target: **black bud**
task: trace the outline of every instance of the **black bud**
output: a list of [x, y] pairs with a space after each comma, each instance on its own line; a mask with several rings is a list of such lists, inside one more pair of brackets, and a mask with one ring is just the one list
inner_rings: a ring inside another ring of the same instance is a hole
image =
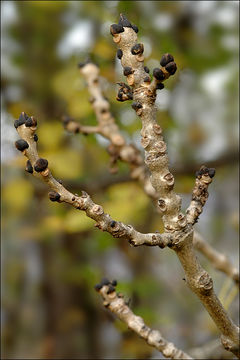
[[124, 29], [122, 25], [120, 24], [112, 24], [110, 27], [110, 33], [113, 35], [123, 32], [124, 32]]
[[31, 163], [29, 159], [26, 164], [26, 169], [25, 170], [30, 173], [32, 174], [33, 172], [33, 168]]
[[112, 220], [114, 221], [111, 221], [110, 226], [111, 227], [113, 228], [116, 224], [116, 221]]
[[151, 78], [150, 80], [150, 76], [146, 76], [143, 81], [146, 82], [150, 82]]
[[54, 191], [50, 191], [48, 194], [50, 200], [54, 202], [59, 202], [60, 198], [60, 194]]
[[26, 121], [28, 117], [25, 112], [22, 112], [19, 117], [19, 121], [23, 123], [22, 124], [26, 122], [24, 121]]
[[24, 140], [22, 139], [20, 139], [16, 141], [15, 144], [16, 148], [20, 151], [23, 151], [29, 147], [28, 143]]
[[37, 172], [41, 172], [45, 170], [48, 166], [48, 161], [46, 159], [40, 158], [36, 161], [36, 162], [34, 166], [34, 170]]
[[123, 26], [124, 27], [132, 27], [132, 25], [129, 21], [124, 14], [120, 14], [119, 24], [118, 22], [118, 24]]
[[105, 285], [109, 285], [110, 283], [109, 279], [105, 278], [102, 278], [101, 283], [100, 283], [103, 287]]
[[28, 127], [37, 126], [37, 120], [33, 117], [28, 117], [26, 121], [25, 122], [25, 126]]
[[108, 288], [107, 294], [109, 294], [115, 291], [115, 287], [111, 285], [109, 285], [109, 290]]
[[165, 79], [165, 75], [163, 71], [159, 68], [155, 68], [153, 71], [153, 75], [156, 79], [161, 81]]
[[35, 142], [39, 141], [38, 140], [38, 138], [37, 134], [33, 134], [35, 135], [33, 137]]
[[164, 84], [160, 82], [159, 82], [156, 87], [157, 90], [162, 90], [164, 88]]
[[142, 108], [142, 104], [138, 102], [133, 102], [131, 106], [132, 106], [132, 108], [136, 111], [141, 108]]
[[114, 286], [117, 286], [117, 280], [112, 280], [111, 284]]
[[169, 73], [170, 74], [172, 75], [175, 74], [176, 70], [177, 70], [177, 66], [175, 62], [172, 62], [168, 63], [165, 67], [165, 68]]
[[212, 179], [215, 175], [215, 169], [213, 168], [209, 168], [209, 175]]
[[20, 119], [18, 119], [14, 121], [14, 126], [17, 130], [18, 126], [24, 125], [23, 124], [25, 123], [18, 120]]
[[125, 66], [127, 67], [124, 67], [123, 75], [124, 74], [126, 76], [127, 76], [133, 73], [133, 71], [131, 67]]
[[136, 32], [134, 33], [138, 33], [139, 29], [138, 28], [135, 24], [132, 24], [132, 29]]
[[146, 66], [144, 66], [144, 69], [146, 73], [149, 73], [150, 71], [148, 67]]
[[160, 61], [160, 65], [164, 67], [170, 62], [174, 61], [174, 59], [172, 55], [168, 53], [167, 53], [163, 55]]
[[144, 50], [144, 45], [140, 43], [139, 43], [137, 44], [136, 44], [131, 48], [131, 52], [133, 55], [142, 54]]
[[122, 50], [120, 49], [118, 49], [117, 52], [117, 58], [120, 59], [122, 58], [123, 54]]
[[100, 290], [102, 287], [102, 285], [100, 284], [96, 284], [94, 287], [94, 288], [96, 291], [100, 291]]
[[14, 124], [15, 128], [19, 128], [17, 127], [23, 125], [28, 117], [27, 116], [25, 113], [26, 112], [22, 112], [19, 117], [19, 119], [15, 120]]
[[198, 176], [202, 176], [201, 175], [200, 171], [196, 171], [195, 175], [196, 179]]

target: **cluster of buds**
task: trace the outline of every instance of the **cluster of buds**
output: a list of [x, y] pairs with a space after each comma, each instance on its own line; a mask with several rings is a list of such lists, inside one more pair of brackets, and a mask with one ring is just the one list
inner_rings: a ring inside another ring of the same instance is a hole
[[138, 32], [138, 27], [135, 25], [130, 23], [130, 21], [122, 14], [120, 14], [120, 18], [118, 24], [112, 24], [110, 28], [110, 32], [113, 36], [122, 32], [124, 32], [124, 27], [129, 27], [133, 29], [137, 34]]
[[206, 176], [210, 176], [208, 177], [213, 178], [215, 174], [215, 169], [213, 168], [207, 168], [207, 167], [203, 165], [204, 166], [201, 166], [200, 170], [196, 172], [196, 178], [200, 179], [203, 175]]
[[25, 112], [22, 112], [17, 120], [15, 120], [14, 125], [16, 129], [20, 126], [24, 124], [25, 124], [26, 127], [30, 127], [35, 129], [37, 125], [37, 121], [33, 116], [29, 117]]
[[100, 283], [99, 283], [94, 286], [95, 290], [99, 292], [102, 288], [104, 286], [108, 286], [107, 294], [109, 294], [113, 292], [115, 292], [115, 288], [117, 285], [117, 280], [114, 280], [110, 281], [109, 279], [105, 278], [103, 278]]
[[157, 89], [161, 89], [160, 90], [164, 88], [164, 83], [163, 85], [162, 81], [166, 80], [169, 76], [174, 75], [177, 69], [177, 66], [172, 55], [167, 53], [163, 55], [160, 61], [161, 68], [155, 68], [153, 71], [153, 75], [157, 81]]
[[[37, 125], [37, 121], [33, 116], [29, 117], [25, 112], [22, 112], [17, 120], [15, 120], [14, 125], [16, 129], [20, 126], [24, 125], [28, 128], [34, 133], [33, 137], [33, 141], [37, 142], [38, 138], [38, 136], [33, 132], [35, 132]], [[48, 162], [47, 160], [42, 158], [38, 158], [35, 163], [33, 167], [29, 159], [28, 161], [27, 161], [25, 170], [30, 173], [32, 174], [34, 169], [37, 173], [42, 173], [42, 175], [47, 175]], [[24, 153], [29, 147], [29, 145], [27, 141], [23, 139], [18, 139], [15, 143], [16, 148], [20, 151]]]
[[120, 87], [116, 98], [118, 101], [123, 102], [127, 100], [132, 100], [133, 98], [133, 94], [130, 87], [126, 84], [122, 82], [118, 82], [120, 83], [117, 83]]

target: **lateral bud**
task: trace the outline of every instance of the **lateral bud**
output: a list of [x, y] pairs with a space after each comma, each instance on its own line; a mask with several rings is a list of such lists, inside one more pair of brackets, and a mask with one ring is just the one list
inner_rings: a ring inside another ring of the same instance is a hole
[[34, 169], [37, 172], [41, 172], [47, 169], [48, 165], [48, 161], [46, 159], [40, 158], [35, 162]]
[[59, 202], [60, 200], [60, 196], [61, 198], [60, 194], [54, 191], [50, 191], [48, 194], [49, 198], [52, 202]]
[[16, 148], [20, 151], [22, 152], [29, 147], [29, 145], [25, 140], [21, 139], [20, 139], [16, 141], [15, 144]]

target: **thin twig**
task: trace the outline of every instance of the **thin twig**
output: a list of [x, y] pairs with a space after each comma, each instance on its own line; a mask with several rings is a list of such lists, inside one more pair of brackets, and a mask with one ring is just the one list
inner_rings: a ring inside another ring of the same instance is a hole
[[208, 243], [207, 243], [199, 233], [195, 231], [194, 233], [193, 242], [194, 247], [206, 257], [211, 263], [213, 267], [229, 276], [235, 283], [239, 288], [240, 281], [239, 274], [239, 270], [235, 267], [232, 265], [230, 261], [226, 255], [221, 253], [215, 249]]
[[37, 150], [37, 140], [35, 132], [37, 127], [36, 121], [33, 117], [29, 117], [23, 112], [15, 123], [18, 132], [21, 138], [20, 140], [16, 141], [16, 146], [28, 159], [26, 170], [46, 183], [53, 191], [49, 193], [49, 200], [68, 203], [77, 209], [85, 211], [86, 215], [96, 221], [95, 226], [102, 230], [110, 233], [114, 238], [126, 238], [134, 246], [146, 245], [151, 246], [159, 246], [163, 248], [168, 244], [172, 237], [167, 234], [152, 233], [143, 234], [135, 230], [131, 225], [127, 225], [119, 221], [113, 220], [109, 214], [106, 214], [101, 206], [93, 202], [91, 198], [87, 193], [83, 191], [81, 196], [75, 195], [70, 192], [59, 182], [52, 175], [48, 167], [48, 161], [45, 159], [39, 158]]
[[150, 345], [154, 347], [163, 354], [166, 358], [177, 359], [192, 359], [189, 355], [176, 347], [173, 343], [168, 341], [161, 335], [160, 331], [152, 329], [145, 325], [144, 321], [141, 317], [134, 314], [125, 301], [122, 294], [116, 292], [115, 287], [117, 284], [116, 280], [111, 282], [107, 279], [103, 279], [101, 283], [96, 285], [95, 288], [100, 294], [104, 300], [103, 305], [119, 318], [122, 321], [132, 330], [142, 338]]

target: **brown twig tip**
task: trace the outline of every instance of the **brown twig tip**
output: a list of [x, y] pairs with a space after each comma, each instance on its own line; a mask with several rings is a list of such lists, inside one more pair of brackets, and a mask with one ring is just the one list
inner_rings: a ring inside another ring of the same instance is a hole
[[121, 13], [120, 15], [119, 22], [118, 24], [123, 26], [124, 27], [130, 27], [131, 29], [132, 25], [125, 15]]
[[167, 53], [163, 55], [160, 61], [160, 65], [164, 67], [169, 63], [174, 61], [174, 58], [171, 54]]
[[204, 175], [211, 177], [209, 178], [213, 178], [215, 175], [215, 169], [213, 168], [207, 168], [207, 167], [203, 165], [204, 166], [201, 166], [200, 170], [195, 173], [197, 174], [195, 174], [198, 179], [198, 177], [201, 178], [203, 174]]
[[103, 286], [108, 286], [107, 292], [105, 293], [109, 294], [113, 292], [115, 292], [115, 288], [117, 285], [117, 280], [112, 280], [111, 282], [108, 278], [104, 278], [99, 282], [101, 283], [99, 283], [94, 286], [95, 290], [99, 292]]
[[48, 195], [50, 200], [53, 202], [59, 202], [60, 200], [60, 196], [61, 198], [60, 194], [54, 191], [50, 191]]
[[22, 152], [23, 151], [28, 148], [29, 148], [29, 144], [24, 140], [22, 139], [20, 139], [16, 141], [15, 144], [16, 148], [20, 151]]
[[36, 162], [34, 166], [34, 170], [37, 172], [41, 172], [45, 170], [48, 166], [48, 161], [46, 159], [40, 158], [36, 161]]
[[25, 170], [28, 172], [32, 174], [33, 172], [33, 168], [31, 163], [29, 159], [26, 164], [26, 166]]
[[157, 80], [162, 81], [165, 79], [165, 75], [163, 71], [159, 68], [154, 68], [153, 73], [153, 75]]

